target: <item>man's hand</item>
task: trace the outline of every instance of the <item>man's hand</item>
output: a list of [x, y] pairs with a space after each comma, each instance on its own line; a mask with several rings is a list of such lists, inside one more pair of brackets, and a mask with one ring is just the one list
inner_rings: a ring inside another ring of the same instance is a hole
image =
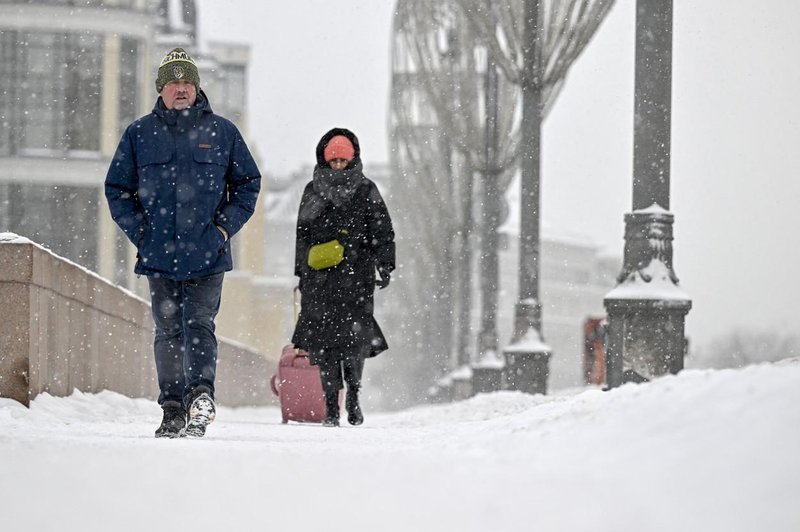
[[229, 238], [229, 236], [226, 230], [222, 227], [218, 225], [215, 225], [222, 235], [224, 239], [224, 241], [227, 241]]

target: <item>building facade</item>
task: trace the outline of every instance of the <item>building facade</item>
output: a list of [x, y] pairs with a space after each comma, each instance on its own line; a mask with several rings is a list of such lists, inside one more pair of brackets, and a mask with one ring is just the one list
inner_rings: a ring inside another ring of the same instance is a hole
[[248, 59], [247, 46], [199, 42], [196, 29], [196, 11], [193, 0], [87, 0], [79, 2], [60, 0], [20, 1], [0, 0], [0, 207], [0, 227], [45, 245], [56, 253], [131, 289], [138, 288], [132, 269], [135, 252], [107, 214], [103, 192], [103, 178], [122, 132], [129, 123], [150, 111], [157, 96], [154, 87], [154, 78], [162, 55], [174, 46], [184, 46], [197, 57], [203, 86], [218, 113], [230, 118], [244, 131], [246, 127], [244, 111], [246, 94], [245, 71]]
[[[161, 59], [172, 47], [184, 47], [197, 61], [202, 85], [216, 112], [235, 122], [247, 140], [247, 72], [250, 50], [246, 44], [205, 42], [197, 32], [197, 10], [193, 0], [0, 0], [0, 230], [19, 234], [84, 267], [147, 298], [146, 282], [132, 274], [136, 251], [110, 217], [104, 195], [104, 177], [124, 128], [137, 118], [150, 112], [157, 97], [154, 81]], [[264, 340], [257, 332], [260, 316], [254, 314], [259, 305], [246, 303], [261, 298], [258, 287], [264, 268], [264, 236], [263, 209], [260, 203], [251, 222], [233, 239], [234, 266], [217, 323], [220, 334], [264, 352]], [[255, 158], [259, 158], [255, 145], [247, 142]]]

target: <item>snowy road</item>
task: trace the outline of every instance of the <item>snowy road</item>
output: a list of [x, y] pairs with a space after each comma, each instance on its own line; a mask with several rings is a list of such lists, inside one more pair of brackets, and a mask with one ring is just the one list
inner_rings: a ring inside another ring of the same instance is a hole
[[467, 401], [388, 414], [367, 413], [365, 426], [334, 429], [311, 425], [281, 424], [278, 409], [221, 409], [205, 439], [157, 440], [151, 437], [161, 415], [155, 402], [108, 393], [62, 397], [38, 396], [29, 410], [10, 400], [0, 398], [0, 531], [132, 531], [166, 529], [229, 530], [464, 531], [800, 531], [800, 363], [797, 359], [777, 364], [722, 371], [690, 371], [643, 386], [626, 386], [612, 392], [589, 390], [545, 397], [506, 392], [478, 396]]

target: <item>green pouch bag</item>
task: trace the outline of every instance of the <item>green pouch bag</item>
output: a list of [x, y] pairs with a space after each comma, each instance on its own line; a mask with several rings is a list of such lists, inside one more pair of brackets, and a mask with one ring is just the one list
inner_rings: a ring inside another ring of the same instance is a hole
[[313, 270], [321, 270], [333, 267], [341, 263], [344, 257], [344, 248], [338, 240], [335, 239], [330, 241], [312, 246], [309, 250], [307, 263]]

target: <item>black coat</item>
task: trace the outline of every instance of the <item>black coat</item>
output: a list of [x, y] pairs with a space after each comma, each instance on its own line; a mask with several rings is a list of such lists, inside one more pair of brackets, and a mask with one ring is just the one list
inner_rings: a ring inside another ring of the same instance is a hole
[[[317, 162], [312, 180], [305, 188], [299, 208], [296, 237], [295, 273], [299, 278], [302, 301], [301, 310], [292, 340], [295, 346], [309, 351], [313, 364], [324, 358], [338, 359], [344, 355], [359, 354], [364, 357], [374, 356], [388, 348], [386, 340], [373, 315], [376, 268], [391, 272], [395, 267], [394, 231], [387, 208], [375, 184], [363, 175], [358, 140], [351, 131], [336, 128], [323, 136], [317, 148]], [[339, 265], [323, 270], [314, 270], [307, 264], [309, 247], [337, 238], [345, 249], [345, 258]], [[327, 143], [334, 135], [346, 135], [355, 146], [355, 157], [345, 169], [335, 172], [324, 160], [322, 153]]]

